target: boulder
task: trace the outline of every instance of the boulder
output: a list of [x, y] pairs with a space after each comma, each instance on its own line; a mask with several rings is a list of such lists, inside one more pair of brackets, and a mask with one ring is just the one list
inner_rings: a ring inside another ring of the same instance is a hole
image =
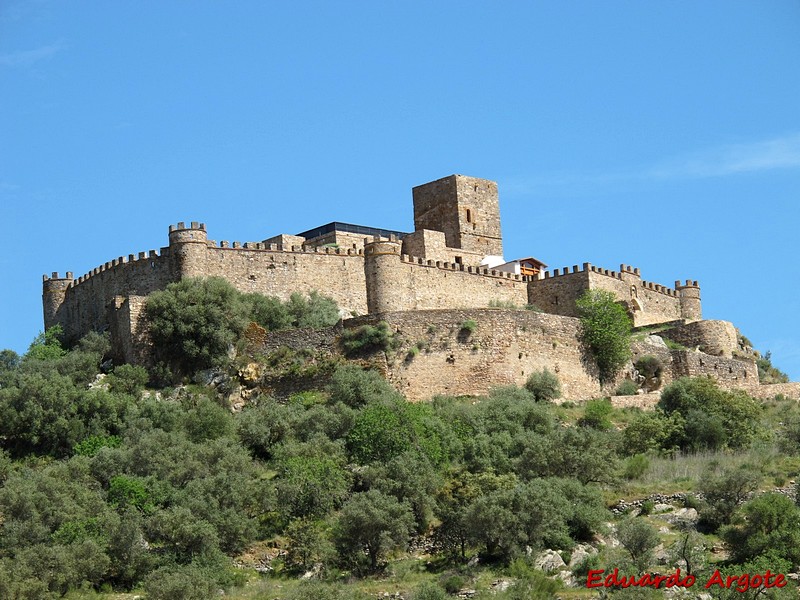
[[589, 544], [577, 544], [573, 550], [568, 566], [572, 569], [590, 556], [597, 554], [597, 550]]
[[534, 560], [534, 566], [546, 572], [550, 572], [558, 570], [567, 566], [557, 551], [549, 549], [540, 553]]

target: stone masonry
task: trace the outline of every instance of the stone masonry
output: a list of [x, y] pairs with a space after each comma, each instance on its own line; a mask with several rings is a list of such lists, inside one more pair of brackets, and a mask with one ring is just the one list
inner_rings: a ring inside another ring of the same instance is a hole
[[[729, 360], [733, 327], [727, 323], [712, 325], [702, 321], [700, 290], [697, 281], [676, 282], [674, 289], [641, 279], [640, 270], [623, 264], [617, 272], [584, 263], [527, 277], [497, 268], [504, 263], [497, 186], [496, 182], [455, 175], [413, 188], [415, 232], [406, 233], [334, 223], [317, 229], [316, 237], [282, 234], [257, 242], [209, 241], [205, 224], [194, 222], [170, 226], [168, 247], [118, 257], [75, 279], [71, 272], [43, 277], [43, 303], [45, 328], [61, 324], [69, 341], [75, 341], [90, 331], [109, 331], [119, 360], [142, 361], [146, 333], [139, 319], [148, 294], [187, 277], [222, 276], [242, 292], [255, 292], [287, 299], [291, 293], [317, 291], [336, 300], [344, 316], [369, 315], [379, 318], [389, 314], [403, 328], [416, 331], [414, 323], [444, 317], [430, 310], [482, 309], [494, 305], [522, 307], [530, 303], [549, 314], [520, 317], [531, 331], [548, 331], [546, 347], [537, 347], [536, 337], [524, 342], [521, 328], [509, 325], [493, 312], [488, 317], [499, 331], [509, 331], [509, 339], [489, 343], [498, 353], [498, 360], [477, 360], [486, 353], [482, 349], [458, 362], [474, 368], [468, 379], [515, 383], [535, 366], [553, 362], [554, 350], [572, 353], [559, 359], [565, 374], [565, 386], [591, 394], [597, 388], [578, 343], [575, 301], [587, 289], [611, 290], [627, 309], [636, 326], [664, 323], [697, 324], [683, 329], [678, 342]], [[411, 379], [435, 383], [436, 375], [424, 375], [421, 365], [391, 374], [401, 389], [412, 371]], [[688, 374], [699, 370], [689, 358], [682, 369]]]

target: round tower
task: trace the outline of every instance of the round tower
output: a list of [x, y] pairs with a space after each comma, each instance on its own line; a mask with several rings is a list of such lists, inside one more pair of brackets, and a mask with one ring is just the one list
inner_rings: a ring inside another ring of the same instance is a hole
[[207, 275], [206, 263], [208, 242], [206, 229], [204, 223], [193, 222], [187, 227], [183, 221], [169, 227], [169, 251], [174, 272], [178, 279], [189, 277], [198, 277]]
[[51, 276], [43, 275], [43, 304], [44, 324], [45, 330], [59, 323], [66, 329], [66, 323], [60, 314], [60, 310], [65, 300], [67, 289], [73, 284], [73, 272], [67, 272], [65, 277], [61, 278], [57, 272], [53, 272]]
[[366, 237], [364, 247], [367, 305], [369, 314], [394, 311], [407, 310], [409, 305], [409, 295], [414, 292], [403, 284], [403, 269], [404, 265], [401, 261], [401, 244], [394, 239], [369, 241]]
[[675, 281], [675, 288], [679, 295], [679, 299], [681, 312], [681, 318], [687, 321], [697, 321], [702, 319], [700, 288], [697, 281], [687, 280], [684, 285], [679, 281]]

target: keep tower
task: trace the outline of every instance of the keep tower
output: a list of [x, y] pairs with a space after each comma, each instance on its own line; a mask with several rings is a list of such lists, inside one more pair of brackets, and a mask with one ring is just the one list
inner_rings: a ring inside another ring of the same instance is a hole
[[492, 181], [460, 175], [452, 175], [447, 177], [413, 188], [414, 220], [416, 231], [424, 229], [444, 232], [446, 247], [485, 256], [503, 256], [497, 183]]

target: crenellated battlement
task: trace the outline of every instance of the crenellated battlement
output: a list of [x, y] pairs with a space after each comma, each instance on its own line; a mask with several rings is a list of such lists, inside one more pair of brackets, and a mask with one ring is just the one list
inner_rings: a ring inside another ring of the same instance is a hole
[[[551, 271], [546, 271], [540, 276], [539, 280], [547, 280], [577, 274], [593, 273], [614, 279], [620, 281], [626, 281], [630, 278], [632, 281], [639, 280], [638, 284], [641, 288], [675, 298], [679, 297], [678, 289], [670, 288], [661, 284], [641, 279], [641, 273], [639, 268], [635, 268], [629, 265], [621, 264], [619, 271], [611, 270], [595, 266], [590, 263], [583, 263], [583, 266], [574, 265], [571, 267], [556, 268]], [[680, 282], [676, 282], [676, 288], [677, 288]], [[695, 280], [694, 285], [698, 284]]]
[[691, 281], [693, 280], [685, 280], [685, 284], [681, 284], [680, 280], [675, 280], [675, 286], [676, 290], [678, 290], [690, 288], [694, 288], [699, 289], [700, 287], [697, 280]]
[[419, 257], [410, 256], [406, 254], [401, 254], [400, 257], [402, 263], [434, 268], [446, 271], [457, 271], [476, 275], [506, 279], [524, 282], [529, 281], [530, 277], [512, 273], [484, 267], [477, 267], [443, 261], [426, 259]]
[[289, 249], [280, 247], [279, 244], [259, 242], [219, 241], [209, 240], [208, 245], [211, 249], [218, 250], [222, 249], [227, 250], [249, 250], [278, 253], [319, 254], [346, 256], [363, 256], [363, 250], [352, 248], [312, 247], [296, 246], [291, 246]]
[[153, 249], [125, 256], [121, 256], [96, 267], [78, 278], [73, 280], [71, 287], [77, 286], [89, 280], [94, 277], [127, 265], [136, 263], [141, 264], [151, 261], [151, 267], [155, 267], [154, 261], [161, 259], [169, 255], [169, 247], [164, 247], [158, 251]]
[[192, 221], [188, 227], [186, 227], [185, 222], [178, 222], [177, 225], [169, 225], [169, 233], [182, 230], [196, 230], [205, 231], [207, 226], [203, 223]]
[[52, 272], [51, 276], [46, 275], [48, 274], [43, 274], [43, 282], [47, 282], [66, 281], [73, 280], [73, 272], [68, 271], [63, 278], [59, 276], [59, 272]]

